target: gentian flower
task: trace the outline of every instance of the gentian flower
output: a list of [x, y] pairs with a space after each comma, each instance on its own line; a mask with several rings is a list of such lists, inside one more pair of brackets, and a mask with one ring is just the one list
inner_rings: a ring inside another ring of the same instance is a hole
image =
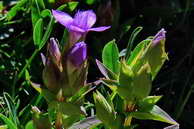
[[166, 35], [165, 37], [166, 31], [162, 28], [154, 37], [152, 41], [154, 45], [155, 45], [160, 42], [160, 41], [165, 39]]
[[68, 57], [67, 57], [70, 61], [75, 67], [78, 67], [86, 60], [87, 56], [87, 48], [85, 43], [83, 42], [78, 42], [80, 43], [76, 43], [70, 50], [68, 54]]
[[82, 38], [86, 38], [85, 37], [87, 33], [87, 32], [91, 31], [95, 31], [99, 32], [104, 31], [110, 28], [110, 26], [105, 26], [92, 28], [96, 21], [96, 15], [92, 10], [82, 11], [78, 11], [75, 15], [73, 19], [69, 14], [56, 10], [52, 10], [52, 13], [56, 20], [61, 24], [67, 28], [70, 32], [70, 42], [73, 44]]
[[58, 45], [56, 40], [54, 38], [50, 38], [50, 41], [49, 48], [48, 48], [50, 56], [53, 62], [53, 63], [57, 65], [60, 71], [62, 71], [61, 58], [61, 53]]

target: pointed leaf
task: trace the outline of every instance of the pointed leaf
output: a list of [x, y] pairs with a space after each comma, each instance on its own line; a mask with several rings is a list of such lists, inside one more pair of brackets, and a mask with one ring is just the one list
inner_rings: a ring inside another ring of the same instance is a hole
[[173, 124], [177, 125], [178, 123], [174, 120], [164, 111], [159, 107], [156, 105], [148, 112], [138, 112], [140, 111], [130, 113], [131, 116], [138, 119], [149, 120], [154, 120], [163, 122], [171, 124]]
[[17, 125], [16, 125], [11, 121], [12, 120], [8, 118], [2, 114], [0, 114], [0, 119], [7, 125], [9, 129], [17, 129]]
[[134, 41], [136, 37], [141, 31], [143, 28], [141, 27], [137, 27], [132, 33], [129, 39], [127, 47], [127, 51], [125, 57], [126, 60], [128, 60], [130, 56], [133, 45]]
[[104, 65], [100, 62], [101, 61], [96, 60], [96, 63], [99, 69], [104, 76], [108, 79], [117, 80], [117, 78], [118, 78], [116, 74], [111, 71]]
[[96, 107], [97, 117], [108, 127], [112, 129], [118, 129], [121, 125], [121, 123], [119, 119], [117, 118], [115, 113], [111, 106], [106, 100], [100, 93], [101, 92], [98, 92], [93, 94], [94, 95], [94, 99]]
[[42, 40], [43, 30], [43, 21], [41, 17], [36, 23], [34, 29], [33, 33], [33, 37], [34, 43], [37, 48], [39, 47]]
[[128, 64], [132, 67], [136, 64], [139, 59], [141, 59], [141, 58], [145, 52], [149, 43], [151, 42], [151, 39], [148, 39], [144, 40], [137, 45], [132, 52], [131, 55], [127, 61], [126, 60], [127, 64]]
[[91, 128], [91, 127], [99, 124], [102, 123], [96, 116], [92, 116], [90, 117], [89, 117], [74, 124], [73, 123], [73, 127], [72, 125], [69, 129], [87, 129]]
[[102, 56], [103, 64], [109, 69], [116, 74], [120, 73], [119, 72], [119, 51], [115, 42], [115, 40], [111, 40], [113, 41], [108, 42], [103, 49]]

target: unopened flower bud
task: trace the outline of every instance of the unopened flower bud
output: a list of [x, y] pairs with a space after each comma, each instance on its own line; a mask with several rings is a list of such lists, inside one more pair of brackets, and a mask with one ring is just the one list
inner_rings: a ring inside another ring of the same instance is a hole
[[59, 49], [58, 45], [55, 39], [54, 38], [50, 38], [49, 51], [52, 61], [57, 65], [60, 70], [61, 71], [62, 71], [61, 60], [61, 53]]
[[69, 53], [68, 54], [68, 58], [72, 64], [76, 67], [78, 67], [86, 60], [87, 56], [87, 48], [85, 43], [84, 42], [81, 42], [77, 43], [71, 48]]
[[163, 28], [154, 36], [152, 43], [153, 41], [153, 45], [155, 45], [160, 42], [160, 41], [165, 39], [166, 35], [165, 36], [166, 32]]

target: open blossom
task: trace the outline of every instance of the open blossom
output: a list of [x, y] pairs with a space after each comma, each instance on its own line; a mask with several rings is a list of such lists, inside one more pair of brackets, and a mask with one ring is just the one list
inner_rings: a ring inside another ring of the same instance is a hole
[[87, 48], [85, 43], [83, 42], [78, 42], [80, 43], [76, 43], [70, 50], [68, 54], [68, 58], [73, 65], [77, 67], [78, 67], [86, 60], [87, 56]]
[[55, 18], [57, 21], [68, 29], [70, 33], [70, 42], [76, 43], [74, 42], [76, 42], [82, 38], [86, 38], [85, 37], [87, 33], [87, 32], [91, 31], [95, 31], [99, 32], [104, 31], [110, 28], [110, 26], [95, 27], [93, 28], [91, 27], [95, 24], [96, 20], [96, 15], [92, 10], [82, 11], [78, 11], [75, 15], [73, 19], [69, 14], [68, 14], [64, 12], [56, 10], [52, 10], [52, 13]]
[[152, 43], [153, 41], [154, 46], [155, 45], [162, 40], [164, 40], [166, 36], [165, 33], [166, 35], [166, 31], [162, 28], [154, 37]]

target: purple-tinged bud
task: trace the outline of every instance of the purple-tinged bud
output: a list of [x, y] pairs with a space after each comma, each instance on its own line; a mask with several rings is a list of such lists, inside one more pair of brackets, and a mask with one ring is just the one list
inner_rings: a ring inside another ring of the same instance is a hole
[[53, 62], [57, 65], [60, 70], [61, 71], [62, 71], [61, 60], [61, 53], [59, 49], [58, 45], [55, 39], [54, 38], [50, 38], [49, 51], [49, 53]]
[[68, 58], [73, 65], [77, 67], [78, 67], [86, 60], [87, 56], [87, 48], [85, 43], [84, 42], [81, 42], [77, 43], [71, 48], [69, 53], [68, 54]]
[[165, 36], [166, 32], [163, 28], [154, 36], [152, 43], [153, 41], [153, 45], [155, 45], [160, 42], [160, 41], [165, 39], [166, 35]]

